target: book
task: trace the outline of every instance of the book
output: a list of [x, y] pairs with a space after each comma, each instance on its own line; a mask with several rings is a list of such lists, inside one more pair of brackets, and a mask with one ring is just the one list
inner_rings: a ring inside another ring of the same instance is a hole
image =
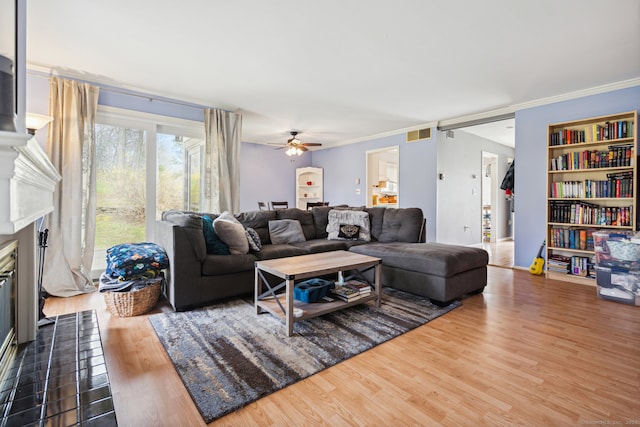
[[349, 302], [360, 298], [360, 293], [354, 289], [348, 286], [342, 285], [337, 285], [332, 291], [332, 295], [344, 301]]
[[372, 290], [371, 286], [367, 283], [355, 280], [350, 280], [344, 283], [344, 285], [349, 287], [359, 292], [360, 295], [366, 295], [370, 294]]

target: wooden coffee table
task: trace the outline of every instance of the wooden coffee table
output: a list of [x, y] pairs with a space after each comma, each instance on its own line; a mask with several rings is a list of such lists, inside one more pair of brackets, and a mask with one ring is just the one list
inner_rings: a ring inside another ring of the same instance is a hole
[[[257, 314], [268, 312], [284, 320], [288, 336], [292, 336], [294, 322], [311, 318], [373, 300], [378, 308], [380, 306], [381, 274], [381, 259], [365, 255], [344, 251], [333, 251], [321, 253], [290, 257], [255, 262], [255, 305]], [[296, 280], [304, 279], [349, 271], [363, 272], [375, 268], [374, 281], [371, 294], [349, 302], [336, 299], [330, 302], [305, 303], [298, 301], [294, 301], [294, 286]], [[269, 273], [284, 280], [274, 285], [269, 282], [263, 272]], [[294, 317], [293, 312], [294, 307], [303, 310], [302, 316]]]

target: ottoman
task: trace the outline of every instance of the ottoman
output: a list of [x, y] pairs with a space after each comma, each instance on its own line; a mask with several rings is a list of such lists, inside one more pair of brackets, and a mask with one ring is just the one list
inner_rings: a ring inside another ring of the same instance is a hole
[[487, 282], [487, 275], [488, 253], [483, 249], [464, 246], [438, 243], [412, 243], [390, 242], [353, 246], [349, 250], [354, 252], [380, 258], [382, 262], [382, 285], [409, 292], [429, 298], [435, 305], [447, 305], [467, 294], [476, 294], [482, 292]]

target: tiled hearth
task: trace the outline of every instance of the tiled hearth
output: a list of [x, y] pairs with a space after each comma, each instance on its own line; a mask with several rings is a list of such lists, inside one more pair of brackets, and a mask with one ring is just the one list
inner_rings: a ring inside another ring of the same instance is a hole
[[54, 324], [40, 327], [35, 340], [21, 346], [12, 365], [0, 387], [0, 408], [2, 417], [0, 425], [16, 426], [113, 426], [117, 424], [99, 330], [96, 311], [85, 311], [78, 313], [63, 315], [53, 318]]

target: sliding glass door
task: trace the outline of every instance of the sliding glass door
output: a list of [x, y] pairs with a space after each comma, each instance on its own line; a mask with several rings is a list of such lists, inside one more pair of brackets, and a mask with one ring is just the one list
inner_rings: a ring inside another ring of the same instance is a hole
[[95, 129], [96, 135], [96, 157], [97, 177], [95, 253], [92, 267], [94, 279], [106, 268], [105, 250], [119, 243], [154, 241], [155, 221], [160, 218], [163, 211], [173, 209], [201, 211], [204, 183], [204, 127], [202, 123], [146, 115], [125, 111], [99, 113]]

